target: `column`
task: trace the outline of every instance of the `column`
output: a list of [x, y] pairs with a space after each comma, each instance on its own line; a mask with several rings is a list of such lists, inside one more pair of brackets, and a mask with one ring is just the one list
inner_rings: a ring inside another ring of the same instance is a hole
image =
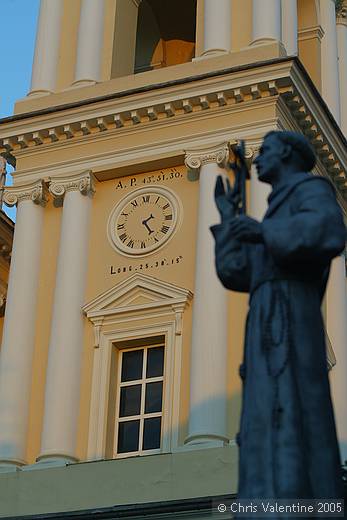
[[58, 64], [61, 27], [61, 21], [63, 9], [63, 0], [41, 0], [36, 39], [35, 51], [32, 71], [31, 88], [28, 95], [44, 94], [48, 94], [54, 91], [56, 86], [56, 79]]
[[17, 212], [7, 296], [2, 345], [0, 352], [0, 470], [13, 470], [25, 464], [29, 406], [32, 378], [32, 361], [33, 357], [36, 323], [36, 299], [38, 290], [44, 206], [46, 202], [44, 184], [40, 181], [24, 186], [6, 188], [4, 195], [4, 202], [9, 206], [17, 205]]
[[104, 0], [82, 0], [81, 5], [81, 10], [78, 34], [77, 54], [74, 85], [83, 86], [94, 84], [101, 80], [101, 71], [103, 40], [104, 16]]
[[326, 300], [326, 323], [327, 331], [336, 359], [336, 365], [332, 368], [330, 381], [338, 436], [340, 447], [342, 461], [347, 460], [347, 407], [346, 403], [347, 389], [347, 380], [346, 376], [347, 370], [347, 301], [346, 280], [345, 257], [342, 255], [333, 260], [327, 287]]
[[253, 0], [253, 38], [252, 45], [257, 44], [262, 44], [274, 41], [281, 41], [281, 0]]
[[195, 283], [193, 306], [193, 311], [190, 395], [190, 408], [188, 436], [185, 440], [186, 444], [222, 445], [227, 442], [226, 411], [227, 388], [226, 384], [228, 340], [227, 333], [227, 292], [223, 287], [216, 274], [214, 255], [214, 240], [210, 231], [209, 227], [221, 220], [214, 201], [214, 189], [217, 175], [223, 173], [223, 167], [228, 154], [228, 145], [224, 143], [217, 147], [205, 150], [187, 151], [185, 165], [192, 171], [200, 172], [198, 222], [197, 237]]
[[204, 28], [203, 51], [202, 56], [207, 56], [223, 54], [231, 51], [231, 0], [218, 0], [218, 3], [214, 0], [205, 0], [204, 7]]
[[336, 19], [335, 8], [335, 0], [324, 0], [320, 2], [321, 23], [324, 33], [321, 44], [321, 67], [322, 89], [322, 95], [337, 123], [340, 122], [340, 100], [339, 77], [338, 64], [337, 41]]
[[337, 35], [338, 57], [339, 82], [340, 88], [340, 112], [341, 124], [340, 122], [341, 129], [346, 136], [347, 134], [347, 2], [346, 0], [338, 13], [337, 20]]
[[124, 0], [116, 2], [115, 16], [114, 33], [111, 76], [113, 78], [134, 74], [136, 47], [136, 42], [138, 19], [138, 11], [142, 0]]
[[92, 174], [83, 172], [83, 174], [51, 180], [50, 192], [56, 199], [56, 204], [63, 204], [63, 209], [52, 320], [47, 369], [43, 429], [41, 441], [41, 451], [38, 461], [61, 463], [76, 461], [76, 442], [79, 411], [80, 389], [80, 378], [83, 342], [83, 315], [81, 309], [83, 304], [87, 271], [90, 214], [91, 208], [91, 197], [94, 192]]
[[294, 56], [298, 54], [298, 29], [297, 6], [297, 0], [281, 0], [282, 10], [282, 41], [285, 47], [288, 56]]

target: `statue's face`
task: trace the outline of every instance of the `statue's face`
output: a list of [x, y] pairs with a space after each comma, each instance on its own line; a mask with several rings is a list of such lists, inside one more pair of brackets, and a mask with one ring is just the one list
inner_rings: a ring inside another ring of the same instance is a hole
[[266, 138], [259, 150], [259, 153], [254, 162], [256, 166], [259, 180], [271, 184], [275, 181], [279, 174], [282, 164], [283, 143], [274, 135], [273, 135]]

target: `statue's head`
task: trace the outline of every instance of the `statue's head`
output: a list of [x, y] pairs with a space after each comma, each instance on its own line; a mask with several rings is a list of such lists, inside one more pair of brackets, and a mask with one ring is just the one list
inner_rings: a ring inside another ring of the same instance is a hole
[[302, 135], [296, 132], [284, 131], [273, 131], [266, 134], [258, 155], [254, 162], [257, 168], [259, 180], [272, 184], [284, 173], [288, 173], [305, 172], [309, 171], [314, 167], [316, 160], [315, 154], [308, 140]]

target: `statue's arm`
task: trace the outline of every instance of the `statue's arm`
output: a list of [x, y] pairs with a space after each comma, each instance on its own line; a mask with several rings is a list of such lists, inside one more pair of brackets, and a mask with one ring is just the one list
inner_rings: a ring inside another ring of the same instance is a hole
[[341, 210], [337, 202], [332, 186], [324, 179], [318, 177], [306, 182], [300, 183], [291, 195], [290, 203], [292, 208], [292, 215], [286, 218], [274, 218], [265, 219], [262, 224], [263, 237], [266, 246], [276, 261], [283, 263], [308, 263], [319, 264], [326, 263], [343, 251], [345, 245], [346, 233]]
[[223, 222], [210, 228], [215, 240], [215, 259], [216, 271], [219, 278], [224, 287], [228, 289], [240, 292], [249, 292], [251, 279], [250, 257], [247, 244], [242, 244], [237, 240], [234, 239], [230, 229], [230, 222], [226, 221], [221, 221]]

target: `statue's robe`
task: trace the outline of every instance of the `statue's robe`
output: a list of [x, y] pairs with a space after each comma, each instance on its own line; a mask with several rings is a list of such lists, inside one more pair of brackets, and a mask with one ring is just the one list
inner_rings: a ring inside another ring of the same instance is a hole
[[269, 198], [269, 207], [262, 223], [264, 244], [242, 243], [234, 239], [226, 221], [211, 228], [216, 242], [216, 267], [219, 278], [227, 289], [250, 293], [249, 311], [247, 320], [243, 363], [240, 368], [240, 375], [243, 380], [243, 400], [239, 438], [239, 485], [238, 498], [305, 498], [342, 497], [341, 468], [329, 386], [324, 328], [320, 308], [328, 277], [331, 260], [343, 251], [346, 235], [341, 211], [337, 203], [333, 186], [326, 180], [307, 173], [297, 173], [292, 176], [282, 188], [272, 192]]

